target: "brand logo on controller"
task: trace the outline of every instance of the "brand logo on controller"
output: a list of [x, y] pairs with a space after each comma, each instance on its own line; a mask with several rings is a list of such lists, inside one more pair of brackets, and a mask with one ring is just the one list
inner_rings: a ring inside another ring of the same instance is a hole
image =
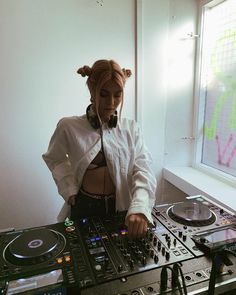
[[28, 243], [28, 247], [31, 248], [36, 248], [40, 247], [43, 243], [43, 241], [39, 239], [35, 239], [33, 240]]

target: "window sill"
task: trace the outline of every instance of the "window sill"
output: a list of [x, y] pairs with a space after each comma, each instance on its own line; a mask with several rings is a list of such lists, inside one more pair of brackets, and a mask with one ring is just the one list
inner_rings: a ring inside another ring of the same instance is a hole
[[191, 167], [165, 167], [163, 170], [163, 177], [169, 182], [185, 193], [190, 196], [197, 195], [201, 194], [207, 197], [211, 200], [223, 206], [229, 210], [233, 211], [234, 215], [236, 212], [236, 188], [231, 186], [200, 171]]

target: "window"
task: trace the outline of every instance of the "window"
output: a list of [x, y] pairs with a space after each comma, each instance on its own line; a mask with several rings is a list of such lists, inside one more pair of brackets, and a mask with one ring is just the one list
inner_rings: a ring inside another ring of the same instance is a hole
[[197, 151], [197, 161], [202, 167], [206, 167], [218, 173], [222, 172], [232, 177], [236, 177], [236, 0], [224, 0], [226, 1], [213, 0], [202, 6], [201, 17], [201, 30], [198, 54], [198, 95], [199, 99], [198, 120], [198, 136]]

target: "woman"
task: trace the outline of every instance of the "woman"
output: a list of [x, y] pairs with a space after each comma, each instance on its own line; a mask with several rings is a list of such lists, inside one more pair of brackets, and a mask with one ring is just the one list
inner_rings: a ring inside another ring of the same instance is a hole
[[[64, 198], [66, 203], [65, 207], [71, 207], [71, 219], [80, 218], [97, 215], [102, 217], [119, 211], [128, 210], [125, 221], [128, 228], [128, 234], [131, 239], [141, 237], [146, 234], [148, 222], [152, 222], [151, 212], [155, 201], [155, 189], [156, 183], [155, 178], [150, 168], [150, 157], [143, 142], [140, 130], [134, 121], [120, 118], [123, 102], [123, 92], [126, 80], [131, 75], [131, 71], [123, 69], [113, 60], [97, 60], [92, 67], [84, 66], [78, 70], [78, 74], [87, 77], [87, 83], [91, 96], [91, 103], [88, 107], [85, 115], [64, 118], [60, 120], [50, 142], [48, 150], [42, 157], [51, 171], [58, 188], [59, 194]], [[116, 112], [119, 107], [119, 120]]]

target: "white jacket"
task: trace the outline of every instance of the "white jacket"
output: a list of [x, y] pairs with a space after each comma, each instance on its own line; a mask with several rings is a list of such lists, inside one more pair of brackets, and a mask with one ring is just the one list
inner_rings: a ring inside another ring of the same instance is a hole
[[[128, 210], [127, 215], [138, 213], [143, 213], [151, 223], [152, 221], [151, 213], [155, 200], [156, 179], [150, 167], [151, 162], [151, 158], [143, 141], [138, 125], [133, 120], [121, 119], [116, 128], [109, 128], [103, 127], [103, 146], [108, 168], [112, 179], [116, 188], [116, 211]], [[48, 151], [42, 156], [51, 171], [60, 195], [64, 198], [65, 203], [58, 217], [58, 221], [62, 221], [69, 213], [70, 206], [66, 203], [71, 195], [77, 194], [81, 185], [84, 174], [91, 162], [101, 149], [101, 140], [100, 129], [96, 130], [92, 128], [85, 115], [64, 118], [60, 120], [49, 144]]]

